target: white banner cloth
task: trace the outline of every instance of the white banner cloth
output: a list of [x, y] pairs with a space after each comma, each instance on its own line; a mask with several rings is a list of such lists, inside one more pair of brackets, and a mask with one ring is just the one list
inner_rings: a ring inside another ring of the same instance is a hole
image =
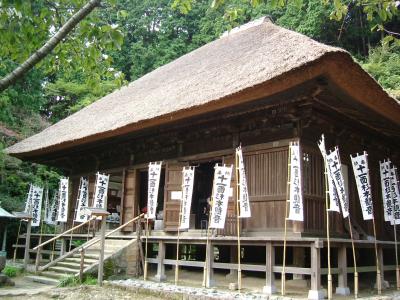
[[220, 166], [216, 165], [215, 168], [213, 187], [212, 204], [210, 219], [210, 224], [209, 228], [217, 228], [221, 229], [224, 228], [225, 222], [230, 191], [230, 188], [232, 173], [233, 166]]
[[289, 147], [290, 155], [290, 171], [289, 208], [289, 213], [288, 220], [299, 221], [304, 221], [303, 208], [302, 186], [301, 165], [300, 147], [298, 143], [291, 143]]
[[239, 217], [242, 218], [247, 218], [251, 217], [250, 201], [249, 198], [247, 181], [246, 176], [242, 150], [240, 146], [236, 149], [236, 153], [238, 161], [238, 166], [239, 180], [239, 193], [238, 197], [239, 205]]
[[94, 198], [93, 207], [95, 208], [99, 208], [106, 209], [107, 198], [107, 194], [109, 181], [109, 175], [108, 175], [97, 173], [97, 174]]
[[387, 222], [391, 222], [393, 218], [393, 208], [391, 192], [391, 174], [390, 165], [391, 163], [389, 159], [388, 161], [380, 162], [380, 170], [381, 184], [382, 196], [384, 212], [384, 220]]
[[62, 178], [61, 180], [60, 178], [59, 190], [59, 194], [58, 192], [59, 197], [59, 201], [58, 214], [57, 221], [60, 222], [67, 222], [68, 212], [68, 207], [69, 203], [68, 199], [69, 193], [69, 182], [68, 178]]
[[40, 226], [41, 214], [42, 203], [43, 195], [43, 188], [35, 186], [33, 186], [32, 189], [32, 221], [31, 225], [32, 227], [36, 227]]
[[150, 219], [154, 219], [156, 218], [156, 214], [158, 195], [160, 179], [162, 167], [162, 162], [155, 162], [149, 164], [148, 173], [148, 188], [147, 211], [147, 218]]
[[179, 229], [189, 229], [190, 223], [190, 217], [192, 197], [193, 193], [194, 179], [194, 175], [195, 171], [194, 167], [190, 167], [188, 168], [184, 167], [182, 173], [183, 178], [182, 191], [182, 200], [181, 198], [182, 203], [181, 205], [182, 207], [180, 217], [180, 225]]
[[75, 218], [75, 222], [84, 222], [88, 220], [89, 218], [89, 214], [87, 213], [87, 209], [89, 205], [89, 182], [87, 178], [83, 177], [80, 178], [80, 183], [77, 200], [78, 204]]

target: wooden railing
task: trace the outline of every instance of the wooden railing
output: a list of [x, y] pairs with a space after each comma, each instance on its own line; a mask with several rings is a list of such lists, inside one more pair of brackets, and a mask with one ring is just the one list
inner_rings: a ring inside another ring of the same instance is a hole
[[[102, 239], [99, 238], [93, 238], [93, 239], [61, 256], [56, 259], [51, 261], [44, 266], [40, 268], [40, 272], [71, 256], [78, 252], [80, 252], [83, 248], [83, 256], [85, 249], [97, 243]], [[39, 263], [40, 249], [47, 244], [61, 237], [62, 237], [71, 232], [75, 229], [80, 227], [97, 217], [93, 217], [93, 218], [68, 230], [61, 234], [35, 247], [33, 250], [37, 250], [36, 262], [35, 267], [36, 272], [39, 271]], [[128, 225], [138, 220], [144, 216], [144, 214], [140, 214], [140, 215], [132, 219], [124, 224], [113, 230], [104, 236], [107, 237], [118, 231]], [[82, 255], [81, 258], [82, 261]], [[80, 263], [83, 264], [83, 262]]]
[[[101, 238], [96, 238], [86, 243], [80, 247], [79, 246], [80, 258], [80, 268], [79, 277], [82, 283], [83, 278], [84, 268], [84, 264], [85, 250], [97, 243], [101, 241]], [[137, 225], [136, 232], [140, 232], [140, 219], [144, 216], [144, 212], [138, 216], [134, 218], [115, 229], [109, 232], [105, 235], [105, 238], [109, 237], [109, 236], [118, 231], [122, 229], [128, 225], [136, 221], [137, 221]], [[140, 237], [141, 236], [137, 237], [140, 238]]]
[[32, 250], [36, 251], [35, 271], [37, 272], [39, 268], [40, 258], [40, 253], [44, 246], [45, 246], [65, 236], [69, 233], [71, 233], [75, 230], [87, 224], [96, 219], [96, 217], [93, 217], [91, 218], [85, 222], [82, 223], [69, 229], [58, 235], [42, 243], [33, 248]]

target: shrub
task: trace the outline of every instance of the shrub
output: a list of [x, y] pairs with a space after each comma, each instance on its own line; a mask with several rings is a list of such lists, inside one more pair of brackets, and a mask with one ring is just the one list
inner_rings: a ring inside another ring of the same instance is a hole
[[71, 287], [79, 285], [79, 279], [77, 277], [73, 276], [68, 276], [63, 278], [62, 278], [58, 286], [61, 287]]
[[6, 276], [11, 277], [9, 278], [16, 277], [20, 272], [20, 271], [17, 267], [11, 266], [6, 266], [3, 270], [3, 272]]

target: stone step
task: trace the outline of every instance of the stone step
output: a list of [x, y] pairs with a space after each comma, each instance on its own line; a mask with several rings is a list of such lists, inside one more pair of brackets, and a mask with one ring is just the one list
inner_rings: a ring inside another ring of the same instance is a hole
[[59, 280], [52, 278], [43, 276], [29, 275], [24, 277], [31, 280], [34, 282], [36, 282], [48, 285], [55, 285], [55, 286], [59, 284]]
[[44, 271], [40, 273], [40, 276], [54, 279], [59, 280], [69, 275], [65, 274], [64, 274], [51, 271]]
[[52, 266], [54, 267], [49, 267], [49, 271], [51, 271], [62, 274], [76, 274], [78, 270], [65, 267], [57, 266]]
[[[80, 256], [78, 257], [71, 257], [67, 258], [62, 262], [71, 263], [75, 263], [80, 264]], [[84, 260], [84, 264], [88, 264], [90, 265], [94, 263], [98, 262], [98, 259], [91, 258], [87, 257], [85, 257]]]
[[[58, 267], [63, 267], [72, 269], [76, 269], [78, 272], [80, 269], [80, 262], [69, 262], [61, 261], [63, 262], [59, 262], [55, 265]], [[85, 262], [84, 265], [84, 269], [92, 264]]]

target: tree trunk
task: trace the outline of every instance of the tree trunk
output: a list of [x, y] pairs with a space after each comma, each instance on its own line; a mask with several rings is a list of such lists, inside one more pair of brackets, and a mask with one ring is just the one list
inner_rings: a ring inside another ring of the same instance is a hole
[[67, 21], [52, 38], [51, 38], [39, 49], [34, 53], [24, 62], [15, 69], [10, 73], [0, 80], [0, 92], [3, 91], [22, 77], [29, 71], [39, 62], [51, 52], [63, 39], [74, 29], [76, 25], [90, 13], [94, 10], [93, 9], [100, 5], [101, 0], [91, 0], [86, 4]]

